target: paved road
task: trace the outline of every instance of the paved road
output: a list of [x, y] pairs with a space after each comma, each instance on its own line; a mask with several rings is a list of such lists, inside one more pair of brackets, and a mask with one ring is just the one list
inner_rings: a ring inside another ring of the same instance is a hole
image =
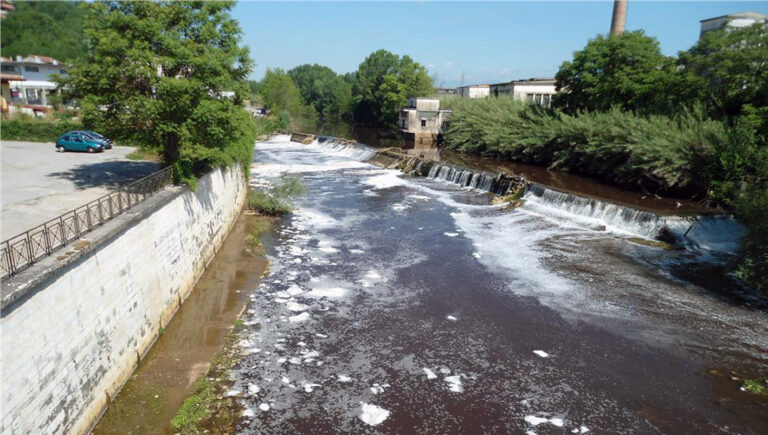
[[115, 187], [146, 175], [158, 169], [158, 163], [128, 160], [124, 157], [134, 149], [130, 147], [117, 147], [102, 153], [93, 154], [70, 152], [56, 154], [53, 143], [3, 141], [0, 145], [0, 160], [2, 171], [2, 185], [0, 199], [0, 239], [4, 240], [99, 197]]

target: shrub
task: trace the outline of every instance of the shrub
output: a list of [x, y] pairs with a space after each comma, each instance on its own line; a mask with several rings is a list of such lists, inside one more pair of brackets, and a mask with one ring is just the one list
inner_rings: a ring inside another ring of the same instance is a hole
[[247, 198], [246, 207], [250, 210], [256, 211], [263, 214], [275, 216], [290, 213], [293, 208], [288, 198], [306, 194], [306, 188], [297, 176], [283, 176], [273, 184], [269, 192], [258, 190], [250, 190]]
[[255, 190], [250, 190], [247, 199], [247, 208], [267, 215], [280, 215], [290, 213], [292, 209], [291, 205], [284, 200], [276, 197], [273, 195], [267, 192]]
[[15, 119], [3, 119], [0, 126], [0, 137], [4, 140], [16, 140], [42, 142], [55, 142], [58, 136], [70, 130], [76, 130], [84, 128], [79, 121], [63, 120], [54, 121], [42, 119], [20, 117]]
[[582, 113], [570, 115], [507, 98], [491, 98], [480, 100], [453, 100], [454, 111], [445, 134], [447, 146], [456, 150], [480, 154], [489, 154], [501, 158], [537, 164], [599, 178], [632, 189], [648, 189], [672, 192], [703, 193], [706, 187], [697, 175], [698, 168], [692, 154], [728, 141], [726, 131], [722, 123], [706, 120], [700, 111], [685, 111], [675, 118], [659, 116], [643, 116], [615, 109], [600, 113]]

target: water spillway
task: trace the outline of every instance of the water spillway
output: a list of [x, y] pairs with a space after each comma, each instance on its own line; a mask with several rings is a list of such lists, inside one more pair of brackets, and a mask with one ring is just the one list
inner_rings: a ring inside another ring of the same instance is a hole
[[[540, 210], [544, 209], [584, 224], [591, 228], [601, 228], [643, 238], [662, 241], [697, 250], [731, 253], [737, 251], [744, 229], [731, 215], [680, 215], [656, 212], [591, 197], [585, 194], [564, 191], [538, 183], [530, 182], [523, 177], [504, 173], [493, 173], [458, 165], [406, 156], [401, 156], [407, 164], [401, 165], [411, 174], [454, 184], [459, 186], [504, 196], [520, 188], [524, 189], [523, 198], [529, 208]], [[376, 161], [380, 156], [380, 152], [374, 148], [361, 144], [329, 137], [320, 137], [315, 144], [339, 154], [358, 160], [371, 162], [380, 166], [395, 167], [392, 158], [383, 165]]]

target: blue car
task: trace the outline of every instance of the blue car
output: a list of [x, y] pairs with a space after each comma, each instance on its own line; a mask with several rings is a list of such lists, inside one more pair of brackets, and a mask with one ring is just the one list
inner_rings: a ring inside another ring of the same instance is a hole
[[113, 145], [112, 141], [104, 136], [96, 132], [92, 131], [87, 131], [73, 130], [66, 133], [73, 134], [78, 134], [85, 135], [102, 143], [105, 149], [111, 149]]
[[57, 138], [56, 145], [56, 149], [58, 152], [71, 151], [85, 151], [89, 153], [101, 152], [104, 150], [104, 146], [101, 142], [90, 136], [86, 135], [69, 132], [62, 135]]

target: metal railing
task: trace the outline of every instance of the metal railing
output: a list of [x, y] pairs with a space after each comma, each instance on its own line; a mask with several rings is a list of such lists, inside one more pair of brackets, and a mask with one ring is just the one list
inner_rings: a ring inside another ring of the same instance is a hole
[[141, 202], [172, 182], [171, 168], [168, 167], [129, 184], [86, 204], [3, 242], [0, 246], [0, 278], [7, 278], [25, 269], [41, 259], [51, 255], [56, 251], [102, 224], [121, 214]]

